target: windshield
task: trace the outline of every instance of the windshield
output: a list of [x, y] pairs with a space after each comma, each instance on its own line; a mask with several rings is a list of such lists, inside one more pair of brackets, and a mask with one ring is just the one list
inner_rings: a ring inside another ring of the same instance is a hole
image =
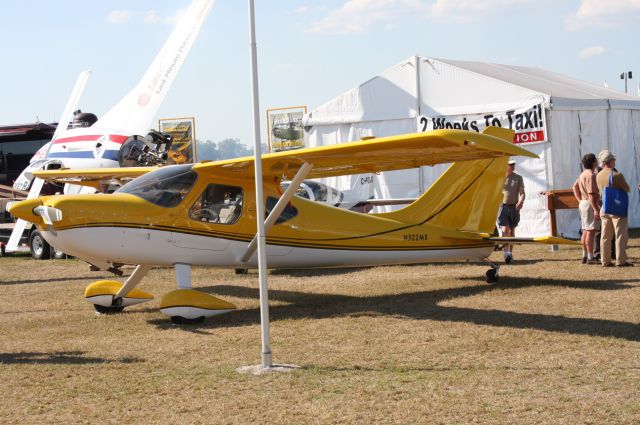
[[191, 189], [197, 178], [197, 173], [192, 170], [192, 164], [184, 164], [186, 165], [167, 166], [154, 171], [137, 178], [126, 184], [116, 191], [118, 193], [127, 193], [141, 198], [156, 205], [167, 208], [177, 206]]

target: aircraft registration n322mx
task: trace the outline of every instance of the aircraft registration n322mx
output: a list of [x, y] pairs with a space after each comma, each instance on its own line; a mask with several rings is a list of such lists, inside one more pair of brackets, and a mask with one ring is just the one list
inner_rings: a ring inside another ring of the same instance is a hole
[[[509, 242], [574, 243], [560, 238], [491, 238], [500, 202], [508, 157], [516, 155], [537, 156], [512, 143], [513, 131], [490, 127], [483, 134], [458, 130], [447, 130], [363, 140], [350, 143], [262, 155], [263, 170], [267, 259], [269, 268], [302, 268], [367, 266], [461, 260], [487, 260], [496, 244]], [[153, 266], [174, 266], [178, 289], [162, 296], [160, 309], [176, 323], [196, 321], [235, 309], [234, 304], [192, 289], [190, 273], [192, 266], [210, 266], [240, 269], [258, 267], [255, 252], [256, 216], [254, 166], [252, 156], [230, 160], [147, 168], [42, 171], [36, 174], [43, 179], [95, 186], [101, 182], [137, 177], [112, 194], [58, 195], [23, 201], [12, 206], [11, 214], [37, 224], [48, 243], [103, 269], [115, 263], [137, 265], [124, 284], [117, 281], [97, 281], [88, 286], [84, 295], [100, 312], [117, 312], [130, 305], [149, 300], [154, 296], [135, 288]], [[399, 210], [385, 213], [363, 214], [293, 196], [303, 179], [412, 168], [441, 163], [453, 163], [415, 202]], [[497, 281], [498, 266], [490, 263], [487, 282]], [[286, 191], [282, 193], [280, 181], [292, 180]]]

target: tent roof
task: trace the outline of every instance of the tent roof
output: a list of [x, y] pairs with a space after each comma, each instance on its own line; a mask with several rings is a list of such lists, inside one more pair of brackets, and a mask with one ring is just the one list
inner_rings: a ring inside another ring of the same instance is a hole
[[436, 60], [479, 74], [549, 95], [555, 98], [594, 100], [607, 100], [628, 101], [640, 103], [640, 98], [625, 93], [588, 82], [579, 80], [560, 74], [538, 68], [508, 65], [483, 62], [451, 60], [437, 58]]
[[[429, 115], [453, 115], [497, 111], [513, 107], [514, 103], [531, 103], [550, 102], [553, 109], [607, 109], [611, 108], [640, 109], [640, 97], [634, 96], [542, 69], [536, 68], [471, 61], [463, 61], [415, 56], [408, 58], [369, 80], [317, 107], [304, 117], [305, 125], [323, 125], [355, 122], [404, 119], [416, 117], [419, 113]], [[415, 75], [419, 68], [420, 78]], [[417, 60], [421, 65], [416, 68]], [[417, 96], [418, 87], [421, 94]]]

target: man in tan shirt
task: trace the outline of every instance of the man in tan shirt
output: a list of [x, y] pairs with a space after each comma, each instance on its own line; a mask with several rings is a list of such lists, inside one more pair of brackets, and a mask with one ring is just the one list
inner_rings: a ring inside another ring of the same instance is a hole
[[595, 172], [597, 165], [597, 159], [592, 152], [583, 156], [582, 161], [583, 171], [579, 176], [573, 186], [574, 195], [579, 203], [579, 209], [581, 220], [581, 228], [582, 230], [581, 241], [583, 248], [582, 264], [597, 264], [598, 262], [594, 257], [594, 239], [597, 223], [600, 219], [600, 210], [599, 193], [596, 181], [596, 176]]
[[[498, 224], [501, 229], [502, 237], [511, 237], [515, 236], [515, 230], [520, 220], [520, 210], [522, 207], [525, 199], [524, 184], [522, 177], [515, 173], [515, 160], [509, 160], [503, 188], [503, 202], [500, 207], [498, 215]], [[504, 258], [506, 264], [513, 262], [512, 247], [511, 243], [504, 246]]]
[[[633, 266], [633, 264], [627, 261], [627, 256], [626, 251], [628, 240], [628, 218], [605, 213], [601, 210], [602, 229], [601, 232], [601, 259], [603, 267], [611, 267], [611, 242], [614, 236], [616, 245], [616, 266], [621, 267]], [[623, 175], [615, 170], [615, 157], [609, 150], [604, 150], [599, 153], [598, 158], [603, 165], [603, 169], [597, 174], [596, 181], [601, 197], [605, 187], [609, 186], [609, 181], [613, 174], [612, 187], [620, 189], [626, 192], [630, 192], [630, 188]]]

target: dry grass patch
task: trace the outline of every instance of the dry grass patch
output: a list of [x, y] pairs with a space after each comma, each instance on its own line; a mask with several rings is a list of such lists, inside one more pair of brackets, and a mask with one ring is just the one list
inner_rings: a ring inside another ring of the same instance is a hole
[[[0, 393], [0, 423], [218, 423], [241, 424], [254, 422], [277, 423], [640, 423], [640, 269], [606, 269], [578, 264], [579, 251], [574, 248], [551, 252], [548, 247], [516, 247], [516, 265], [502, 267], [499, 285], [484, 284], [485, 265], [461, 263], [317, 271], [272, 271], [269, 276], [274, 360], [303, 366], [296, 372], [255, 377], [235, 373], [236, 367], [259, 363], [260, 343], [257, 274], [238, 276], [227, 270], [194, 269], [194, 285], [237, 304], [240, 310], [195, 326], [175, 327], [159, 312], [156, 302], [136, 306], [117, 316], [96, 316], [82, 295], [86, 285], [108, 275], [89, 272], [85, 264], [76, 260], [38, 262], [25, 257], [1, 257], [2, 279], [0, 286]], [[154, 269], [141, 286], [158, 296], [176, 287], [172, 269]], [[631, 239], [630, 259], [640, 266], [640, 238]]]

